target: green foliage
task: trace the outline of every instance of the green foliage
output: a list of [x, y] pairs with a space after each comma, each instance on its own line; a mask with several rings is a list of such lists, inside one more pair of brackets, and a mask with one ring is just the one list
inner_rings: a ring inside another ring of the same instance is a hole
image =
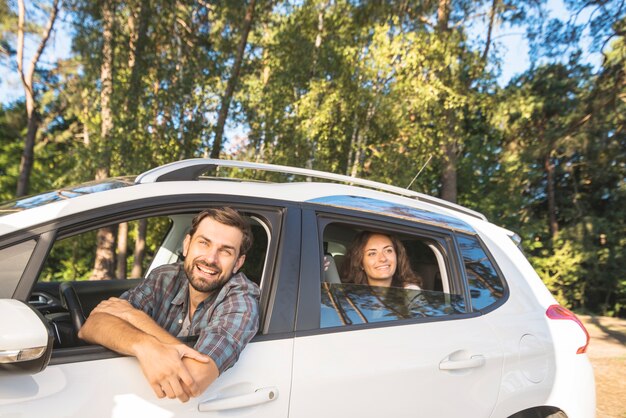
[[544, 247], [540, 241], [533, 242], [530, 246], [533, 252], [538, 255], [530, 258], [531, 262], [546, 285], [552, 292], [559, 303], [566, 307], [574, 309], [582, 307], [584, 298], [584, 279], [585, 271], [582, 265], [584, 259], [584, 255], [581, 246], [574, 242], [564, 240], [560, 240], [554, 244], [556, 248], [554, 251]]
[[19, 163], [23, 148], [23, 144], [22, 135], [24, 135], [26, 130], [26, 113], [23, 103], [16, 103], [6, 108], [0, 105], [0, 201], [12, 199], [15, 195], [17, 180], [19, 173]]
[[[47, 282], [54, 281], [75, 281], [88, 280], [91, 276], [94, 264], [97, 231], [93, 230], [56, 241], [47, 259], [39, 280]], [[142, 267], [142, 272], [149, 266], [155, 253], [165, 236], [171, 224], [168, 218], [164, 217], [148, 218], [148, 224], [146, 242], [146, 255], [143, 260]], [[137, 237], [137, 221], [129, 222], [128, 248], [133, 249]], [[127, 272], [131, 272], [134, 260], [131, 255], [127, 259]]]
[[[446, 186], [442, 176], [448, 152], [453, 150], [459, 203], [485, 213], [489, 219], [521, 234], [531, 261], [559, 300], [572, 308], [626, 316], [626, 238], [626, 48], [624, 39], [625, 11], [614, 2], [566, 0], [569, 10], [590, 12], [592, 22], [544, 20], [543, 2], [451, 0], [449, 17], [438, 12], [444, 2], [309, 0], [296, 2], [258, 1], [237, 89], [230, 108], [223, 157], [314, 168], [405, 186], [424, 168], [411, 189], [439, 196]], [[178, 159], [207, 155], [211, 147], [219, 106], [232, 70], [247, 1], [215, 2], [130, 0], [125, 2], [70, 0], [64, 11], [72, 26], [72, 57], [40, 75], [41, 128], [37, 140], [31, 190], [35, 192], [91, 179], [110, 155], [109, 176], [129, 175]], [[526, 30], [534, 65], [502, 89], [496, 83], [501, 47], [494, 37], [487, 45], [485, 21], [493, 10], [494, 22]], [[0, 199], [13, 197], [26, 125], [24, 105], [18, 102], [0, 109]], [[85, 279], [93, 266], [93, 236], [82, 242], [63, 241], [50, 257], [55, 267], [45, 272], [47, 280]], [[104, 7], [113, 6], [113, 90], [110, 96], [113, 128], [107, 138], [101, 138]], [[580, 37], [589, 23], [594, 48], [601, 48], [606, 57], [597, 72], [580, 63]], [[12, 43], [13, 2], [0, 2], [0, 48]], [[162, 225], [149, 225], [149, 248], [157, 247]], [[281, 175], [245, 173], [248, 178], [275, 179]], [[135, 244], [136, 228], [129, 228], [129, 248]], [[222, 170], [218, 175], [244, 175], [234, 170]]]

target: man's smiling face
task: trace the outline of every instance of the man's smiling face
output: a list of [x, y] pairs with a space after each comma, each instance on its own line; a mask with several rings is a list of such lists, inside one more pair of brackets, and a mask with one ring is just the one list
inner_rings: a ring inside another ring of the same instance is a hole
[[200, 223], [193, 236], [187, 235], [184, 242], [183, 253], [185, 257], [184, 268], [191, 286], [198, 292], [207, 293], [222, 287], [241, 266], [245, 260], [245, 256], [239, 256], [243, 235], [238, 228], [222, 224], [207, 216]]

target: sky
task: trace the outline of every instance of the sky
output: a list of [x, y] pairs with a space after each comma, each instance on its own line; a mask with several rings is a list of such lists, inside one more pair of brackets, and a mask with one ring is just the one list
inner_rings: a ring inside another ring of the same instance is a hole
[[[522, 27], [511, 30], [498, 28], [493, 37], [503, 44], [501, 73], [497, 81], [501, 86], [505, 86], [511, 78], [526, 71], [530, 65], [528, 50], [528, 44], [525, 40]], [[69, 35], [70, 30], [69, 25], [62, 21], [63, 15], [57, 23], [61, 23], [49, 42], [40, 61], [43, 65], [52, 65], [56, 60], [69, 57], [71, 53], [71, 39]], [[15, 70], [9, 68], [5, 65], [0, 65], [0, 103], [7, 104], [24, 97], [22, 86]], [[548, 0], [548, 7], [552, 17], [560, 17], [565, 19], [567, 12], [561, 0]], [[35, 46], [30, 43], [25, 59], [25, 66], [31, 56]], [[586, 56], [587, 60], [595, 65], [600, 61], [597, 56]]]

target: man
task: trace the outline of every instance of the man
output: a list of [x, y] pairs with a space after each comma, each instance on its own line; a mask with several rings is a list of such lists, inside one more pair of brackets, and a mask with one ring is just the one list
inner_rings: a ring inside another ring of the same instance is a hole
[[[258, 330], [258, 310], [259, 288], [239, 271], [252, 244], [252, 236], [249, 224], [238, 212], [230, 208], [205, 210], [195, 217], [183, 244], [184, 262], [158, 267], [137, 287], [125, 293], [119, 298], [112, 298], [101, 303], [94, 309], [79, 332], [79, 337], [91, 343], [99, 344], [120, 353], [137, 357], [146, 378], [158, 397], [178, 398], [182, 402], [188, 401], [190, 397], [199, 395], [222, 373], [234, 364], [245, 346]], [[194, 349], [180, 342], [177, 337], [199, 335]]]

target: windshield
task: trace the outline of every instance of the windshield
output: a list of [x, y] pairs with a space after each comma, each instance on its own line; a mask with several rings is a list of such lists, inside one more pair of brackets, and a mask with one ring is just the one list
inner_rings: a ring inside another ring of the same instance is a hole
[[111, 178], [99, 181], [95, 181], [43, 193], [31, 196], [16, 199], [0, 203], [0, 216], [24, 210], [41, 206], [58, 201], [65, 200], [88, 194], [130, 186], [134, 184], [134, 177], [118, 177], [116, 178]]

